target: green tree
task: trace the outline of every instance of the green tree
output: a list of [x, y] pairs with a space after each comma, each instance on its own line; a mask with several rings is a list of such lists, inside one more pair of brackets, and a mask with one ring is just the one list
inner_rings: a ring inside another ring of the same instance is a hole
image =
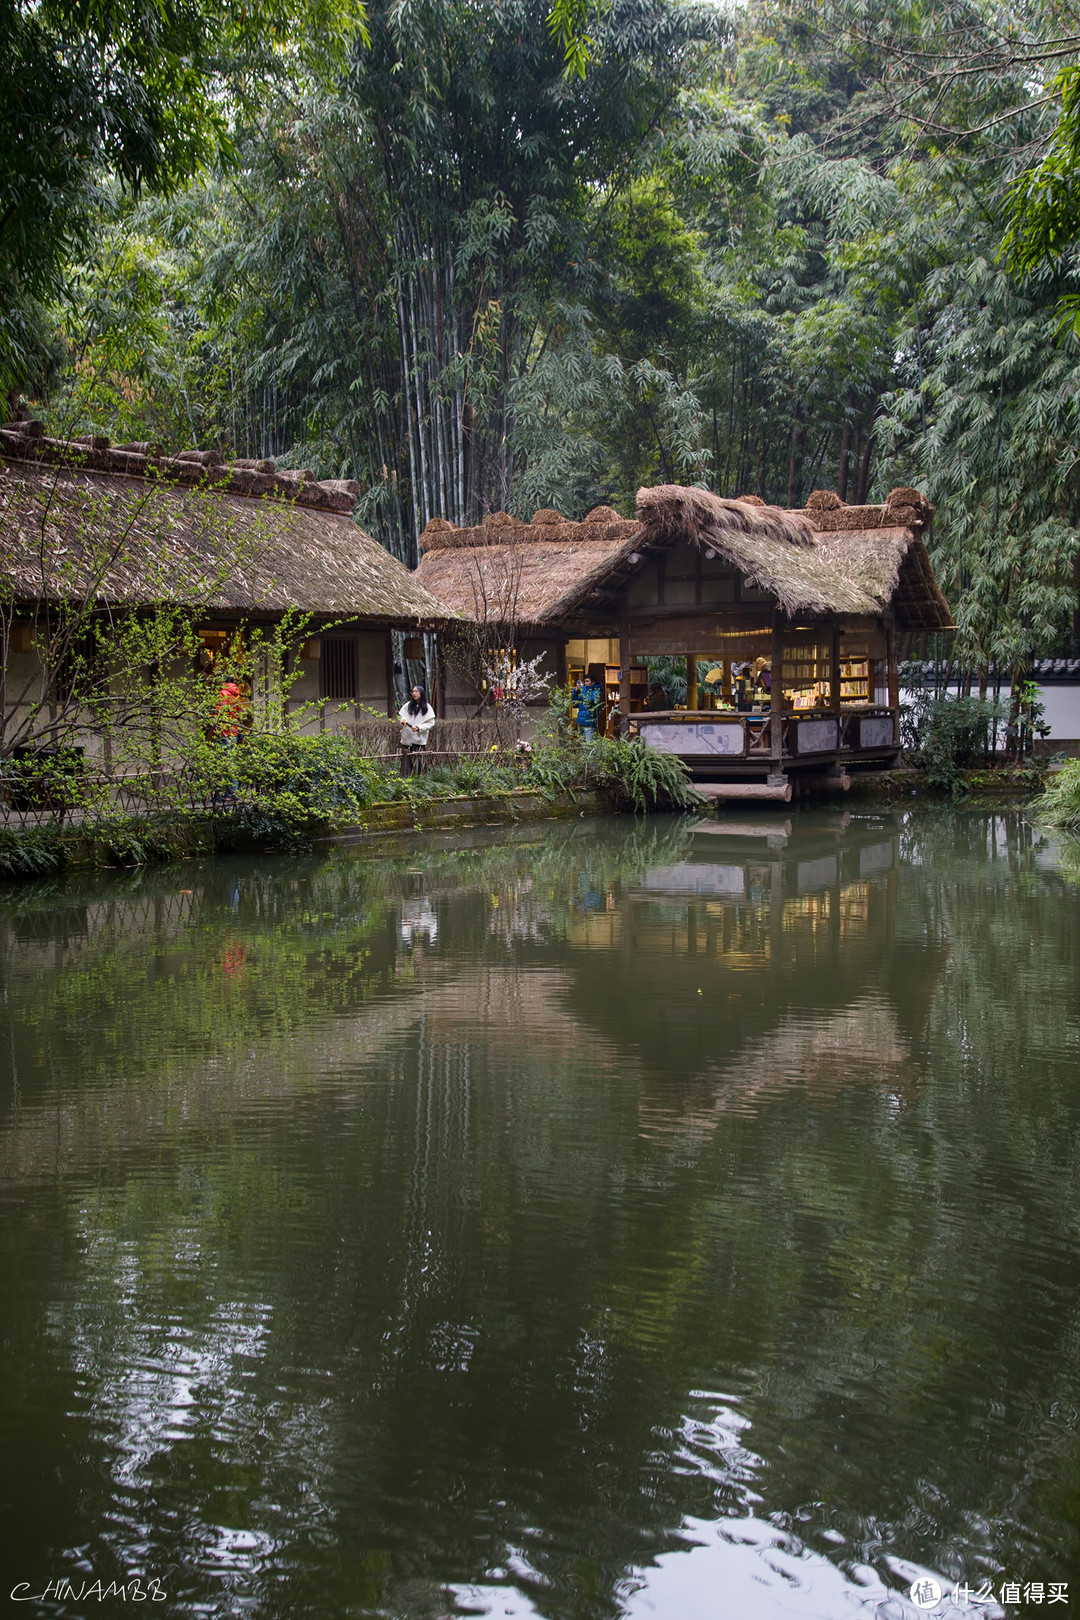
[[322, 54], [339, 52], [344, 40], [365, 29], [361, 0], [314, 0], [298, 9], [281, 0], [255, 11], [239, 0], [211, 7], [202, 0], [38, 0], [6, 0], [0, 8], [0, 55], [5, 71], [0, 93], [0, 384], [6, 390], [34, 386], [50, 353], [48, 322], [43, 306], [62, 286], [69, 258], [88, 244], [95, 194], [109, 176], [134, 195], [144, 189], [168, 194], [215, 161], [235, 158], [230, 128], [234, 104], [250, 99], [276, 69], [281, 54], [312, 56], [304, 37], [313, 36]]
[[[413, 559], [416, 532], [435, 514], [462, 521], [512, 501], [525, 454], [518, 419], [531, 409], [530, 378], [544, 379], [566, 331], [585, 332], [596, 269], [592, 237], [598, 209], [623, 194], [685, 84], [724, 36], [716, 12], [657, 1], [617, 5], [598, 19], [587, 77], [570, 80], [541, 6], [523, 2], [484, 13], [451, 2], [419, 12], [372, 8], [369, 47], [357, 48], [334, 95], [300, 63], [237, 138], [243, 159], [217, 198], [193, 191], [162, 210], [142, 207], [123, 219], [120, 289], [103, 295], [109, 341], [91, 345], [93, 365], [110, 381], [113, 419], [133, 420], [123, 396], [153, 396], [189, 410], [195, 428], [253, 454], [288, 455], [361, 478], [366, 519], [398, 555]], [[160, 342], [130, 342], [147, 310], [143, 284], [148, 266], [167, 267], [165, 299], [150, 295], [150, 319]]]

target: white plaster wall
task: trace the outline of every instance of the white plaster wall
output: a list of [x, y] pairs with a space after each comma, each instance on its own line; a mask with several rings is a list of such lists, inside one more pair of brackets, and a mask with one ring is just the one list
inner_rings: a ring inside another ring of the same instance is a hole
[[1080, 741], [1080, 685], [1054, 685], [1039, 686], [1039, 697], [1045, 708], [1045, 719], [1050, 725], [1049, 742]]
[[[1039, 701], [1044, 705], [1045, 719], [1050, 727], [1049, 734], [1039, 746], [1044, 752], [1066, 751], [1069, 743], [1080, 749], [1080, 684], [1063, 684], [1038, 685]], [[1011, 698], [1011, 685], [1003, 683], [1000, 694], [1002, 702], [1007, 705]], [[955, 695], [960, 689], [956, 684], [949, 689]], [[1001, 747], [1005, 743], [1002, 736]]]
[[367, 632], [358, 634], [358, 703], [377, 710], [381, 716], [387, 713], [387, 665], [386, 634], [382, 632]]
[[294, 715], [300, 710], [307, 709], [299, 728], [306, 733], [347, 728], [356, 719], [368, 718], [366, 711], [373, 710], [379, 716], [387, 715], [387, 652], [386, 633], [382, 631], [357, 632], [357, 699], [355, 704], [338, 704], [321, 698], [320, 659], [299, 659], [296, 666], [297, 676], [289, 691], [289, 712]]
[[[358, 703], [343, 705], [322, 702], [320, 695], [320, 664], [318, 659], [303, 659], [298, 662], [298, 677], [289, 690], [288, 703], [290, 714], [308, 708], [300, 728], [306, 733], [344, 729], [357, 718], [367, 718], [365, 711], [374, 710], [380, 717], [387, 714], [387, 633], [379, 630], [357, 632]], [[39, 659], [36, 652], [19, 653], [11, 651], [8, 660], [7, 687], [9, 714], [16, 708], [15, 699], [31, 681], [30, 697], [33, 702], [38, 696]], [[104, 764], [104, 741], [83, 733], [76, 741], [85, 748], [87, 763]], [[175, 673], [183, 673], [183, 665], [178, 660]]]

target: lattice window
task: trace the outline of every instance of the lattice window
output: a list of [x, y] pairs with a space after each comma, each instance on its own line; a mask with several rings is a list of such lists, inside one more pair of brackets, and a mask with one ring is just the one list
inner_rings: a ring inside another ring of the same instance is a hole
[[358, 686], [358, 650], [355, 638], [330, 637], [324, 636], [321, 640], [321, 694], [324, 699], [339, 702], [356, 701]]

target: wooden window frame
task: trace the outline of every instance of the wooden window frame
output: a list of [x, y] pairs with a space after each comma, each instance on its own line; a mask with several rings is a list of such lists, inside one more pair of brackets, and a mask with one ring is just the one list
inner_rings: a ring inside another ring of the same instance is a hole
[[357, 702], [359, 687], [359, 650], [357, 636], [330, 636], [323, 634], [321, 638], [320, 659], [320, 696], [324, 702], [353, 703]]

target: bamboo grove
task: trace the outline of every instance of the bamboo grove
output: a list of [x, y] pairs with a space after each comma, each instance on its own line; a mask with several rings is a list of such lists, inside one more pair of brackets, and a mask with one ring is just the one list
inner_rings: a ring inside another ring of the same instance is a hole
[[487, 510], [556, 506], [573, 517], [602, 501], [629, 511], [638, 484], [679, 480], [795, 506], [821, 485], [857, 502], [915, 482], [939, 505], [935, 560], [958, 619], [957, 657], [975, 675], [1075, 646], [1078, 469], [1076, 221], [1069, 212], [1076, 43], [1068, 16], [1033, 3], [1008, 17], [968, 0], [924, 11], [885, 0], [764, 0], [729, 12], [677, 0], [617, 0], [589, 18], [583, 72], [566, 71], [567, 43], [536, 0], [430, 0], [410, 8], [378, 1], [356, 16], [276, 13], [273, 42], [235, 43], [222, 139], [167, 184], [134, 186], [103, 156], [81, 182], [81, 229], [65, 236], [62, 273], [6, 300], [20, 318], [19, 343], [0, 348], [8, 385], [64, 430], [205, 445], [359, 479], [362, 522], [407, 563], [429, 517], [472, 523]]

